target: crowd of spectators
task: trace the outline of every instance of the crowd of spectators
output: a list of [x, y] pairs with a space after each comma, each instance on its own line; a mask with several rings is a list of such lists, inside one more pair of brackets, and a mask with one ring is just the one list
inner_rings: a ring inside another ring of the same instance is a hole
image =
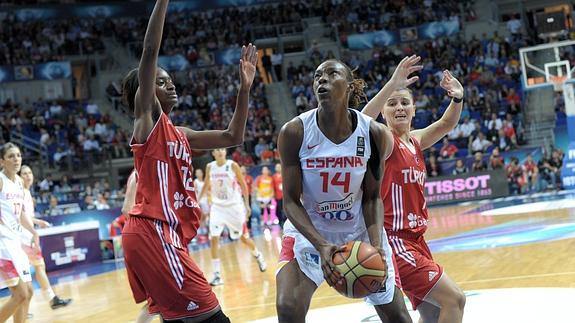
[[39, 99], [33, 102], [27, 99], [20, 103], [16, 103], [9, 99], [0, 108], [0, 125], [2, 132], [0, 140], [0, 145], [12, 140], [14, 135], [20, 134], [37, 141], [42, 149], [44, 156], [39, 156], [37, 151], [22, 147], [25, 160], [44, 158], [51, 166], [66, 170], [78, 169], [87, 166], [86, 162], [102, 163], [102, 158], [111, 158], [128, 157], [127, 134], [121, 128], [114, 124], [108, 114], [101, 114], [97, 105], [90, 102], [47, 100]]
[[58, 179], [53, 179], [49, 173], [46, 177], [39, 181], [32, 189], [32, 195], [35, 199], [36, 211], [40, 217], [46, 217], [76, 213], [83, 210], [103, 210], [121, 206], [125, 193], [124, 189], [116, 190], [112, 189], [109, 183], [106, 179], [96, 180], [88, 184], [84, 182], [76, 180], [71, 180], [65, 175]]
[[104, 46], [101, 39], [104, 32], [110, 27], [109, 23], [105, 24], [98, 20], [80, 19], [61, 19], [20, 21], [13, 15], [8, 15], [5, 19], [0, 21], [0, 65], [20, 65], [33, 64], [51, 61], [61, 61], [65, 55], [87, 55], [104, 51]]

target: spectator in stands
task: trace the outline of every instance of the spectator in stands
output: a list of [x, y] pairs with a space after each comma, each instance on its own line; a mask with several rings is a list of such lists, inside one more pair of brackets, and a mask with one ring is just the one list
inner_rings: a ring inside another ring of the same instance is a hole
[[296, 101], [297, 113], [300, 114], [307, 110], [308, 106], [309, 106], [309, 102], [307, 98], [303, 92], [300, 92], [296, 99]]
[[518, 157], [511, 157], [510, 163], [506, 167], [509, 189], [510, 193], [515, 195], [523, 193], [523, 190], [526, 183], [522, 168], [519, 164]]
[[89, 194], [91, 195], [86, 195], [85, 199], [84, 200], [84, 210], [93, 210], [97, 209], [97, 207], [94, 201], [93, 195]]
[[475, 140], [472, 142], [471, 147], [471, 152], [474, 154], [478, 152], [485, 152], [488, 147], [492, 144], [490, 141], [486, 140], [484, 134], [480, 132]]
[[99, 192], [97, 201], [94, 202], [95, 205], [97, 210], [101, 210], [110, 209], [110, 205], [109, 205], [107, 200], [104, 194], [100, 193]]
[[442, 142], [443, 144], [440, 150], [438, 160], [440, 160], [453, 159], [458, 151], [458, 148], [453, 144], [449, 141], [448, 137], [444, 137]]
[[64, 214], [63, 210], [60, 208], [58, 208], [58, 198], [54, 195], [50, 195], [49, 202], [49, 206], [47, 210], [46, 208], [45, 215], [46, 216], [55, 216]]
[[483, 171], [487, 170], [487, 167], [484, 161], [483, 160], [483, 153], [478, 151], [474, 153], [474, 160], [472, 165], [471, 172], [476, 172]]
[[489, 159], [489, 164], [488, 168], [492, 170], [500, 169], [504, 167], [504, 160], [500, 154], [500, 152], [499, 147], [495, 147], [493, 150]]
[[520, 37], [522, 24], [520, 18], [520, 14], [516, 13], [518, 14], [513, 15], [507, 22], [506, 26], [508, 30], [511, 34], [514, 40], [519, 39]]
[[555, 186], [556, 189], [561, 189], [562, 185], [561, 178], [561, 170], [563, 163], [563, 156], [564, 158], [562, 151], [558, 150], [559, 149], [554, 149], [552, 153], [552, 156], [548, 164], [552, 167], [551, 168], [555, 174], [556, 181]]
[[504, 151], [508, 151], [512, 149], [514, 146], [511, 140], [508, 136], [505, 135], [505, 133], [504, 129], [500, 129], [498, 132], [497, 141], [496, 140], [497, 146], [498, 148]]
[[85, 108], [87, 114], [90, 115], [94, 115], [99, 114], [99, 109], [97, 104], [93, 103], [86, 103]]
[[268, 146], [266, 143], [264, 138], [262, 137], [261, 136], [258, 140], [258, 144], [256, 145], [254, 150], [257, 157], [260, 161], [262, 158], [262, 154], [267, 148], [268, 150]]
[[462, 159], [458, 159], [456, 162], [455, 167], [452, 172], [453, 175], [457, 175], [464, 174], [469, 172], [468, 168], [466, 167]]
[[442, 175], [442, 171], [440, 166], [434, 156], [430, 156], [427, 160], [427, 166], [426, 164], [427, 173], [428, 177], [437, 177]]
[[53, 180], [52, 182], [51, 174], [47, 174], [47, 175], [38, 185], [41, 193], [44, 192], [51, 192], [54, 185]]
[[475, 126], [471, 123], [469, 117], [467, 116], [463, 118], [463, 122], [459, 125], [459, 130], [461, 131], [461, 135], [465, 140], [465, 142], [467, 142], [467, 138], [469, 138], [474, 130], [475, 130]]
[[537, 165], [533, 159], [532, 155], [530, 152], [527, 156], [526, 160], [523, 165], [523, 170], [526, 176], [527, 188], [528, 192], [537, 192], [540, 188], [537, 186], [539, 185], [538, 176], [539, 171]]
[[283, 55], [279, 52], [274, 52], [271, 56], [271, 61], [273, 68], [273, 74], [275, 74], [275, 80], [278, 81], [282, 81], [283, 77], [282, 75]]
[[487, 128], [488, 129], [494, 129], [497, 131], [503, 127], [503, 123], [501, 119], [499, 118], [498, 117], [496, 113], [492, 113], [491, 115], [491, 119], [485, 121], [485, 125]]

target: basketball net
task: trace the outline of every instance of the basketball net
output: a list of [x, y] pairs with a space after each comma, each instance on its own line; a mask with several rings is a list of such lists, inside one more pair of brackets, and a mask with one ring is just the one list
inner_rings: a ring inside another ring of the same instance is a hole
[[554, 91], [558, 92], [562, 92], [563, 90], [563, 86], [566, 80], [567, 80], [567, 76], [559, 76], [549, 75], [549, 79], [553, 84]]

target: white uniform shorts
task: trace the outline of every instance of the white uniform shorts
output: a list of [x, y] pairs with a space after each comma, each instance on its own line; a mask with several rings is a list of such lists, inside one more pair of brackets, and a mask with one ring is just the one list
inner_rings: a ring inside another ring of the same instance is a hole
[[[314, 247], [288, 220], [284, 226], [284, 235], [282, 243], [282, 249], [280, 253], [280, 271], [282, 265], [295, 258], [302, 272], [318, 286], [324, 281], [324, 276], [321, 267], [321, 262], [319, 253]], [[385, 230], [382, 230], [382, 248], [385, 253], [388, 270], [387, 279], [385, 283], [385, 289], [377, 293], [371, 294], [364, 299], [370, 305], [381, 305], [391, 303], [394, 297], [395, 283], [395, 270], [392, 257], [393, 253], [388, 242]], [[317, 230], [321, 235], [330, 242], [338, 246], [344, 245], [347, 241], [360, 241], [369, 242], [367, 231], [359, 232], [329, 232]]]
[[30, 268], [30, 263], [27, 255], [22, 248], [21, 241], [7, 238], [0, 238], [0, 288], [12, 287], [17, 285], [20, 279], [24, 282], [31, 282], [32, 278]]
[[234, 240], [238, 239], [245, 232], [246, 214], [246, 210], [243, 203], [237, 203], [227, 206], [223, 206], [215, 204], [211, 204], [209, 225], [210, 235], [216, 237], [221, 235], [225, 227], [229, 229], [230, 238]]

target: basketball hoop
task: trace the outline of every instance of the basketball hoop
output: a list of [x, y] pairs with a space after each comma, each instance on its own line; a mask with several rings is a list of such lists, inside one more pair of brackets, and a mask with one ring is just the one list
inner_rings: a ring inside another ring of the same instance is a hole
[[554, 91], [558, 92], [562, 92], [563, 90], [563, 86], [566, 80], [567, 80], [567, 76], [557, 76], [549, 75], [549, 80], [553, 85]]

